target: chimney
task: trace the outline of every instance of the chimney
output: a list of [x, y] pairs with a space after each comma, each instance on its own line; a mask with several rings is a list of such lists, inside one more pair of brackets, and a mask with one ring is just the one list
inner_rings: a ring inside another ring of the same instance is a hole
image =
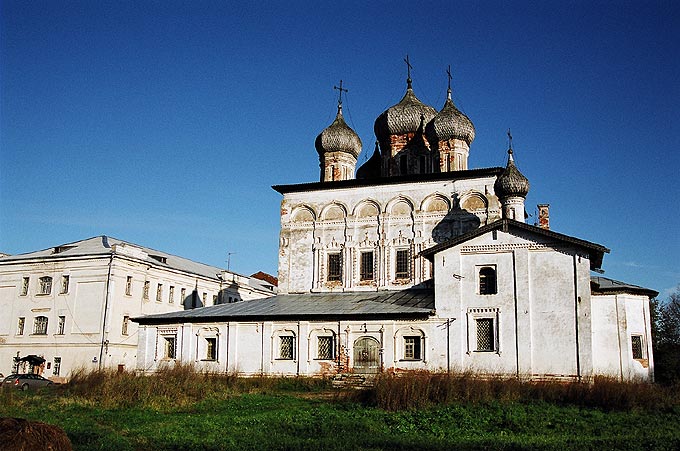
[[549, 212], [549, 204], [537, 204], [538, 212], [538, 227], [548, 230], [550, 229]]

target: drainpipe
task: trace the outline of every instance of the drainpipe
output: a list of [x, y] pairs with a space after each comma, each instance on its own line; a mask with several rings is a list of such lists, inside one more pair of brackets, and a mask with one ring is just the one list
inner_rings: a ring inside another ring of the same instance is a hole
[[578, 307], [581, 299], [578, 295], [577, 270], [577, 257], [575, 254], [573, 257], [573, 269], [574, 289], [575, 303], [574, 307], [575, 317], [575, 333], [577, 377], [580, 382], [581, 379], [580, 355], [579, 334], [579, 309]]
[[300, 361], [301, 339], [301, 328], [300, 321], [298, 321], [297, 324], [297, 333], [296, 348], [297, 346], [296, 355], [297, 362], [296, 367], [296, 376], [300, 376]]
[[110, 305], [110, 284], [112, 269], [112, 264], [114, 255], [112, 250], [108, 267], [108, 272], [106, 282], [106, 288], [102, 334], [100, 349], [99, 362], [98, 370], [101, 370], [103, 365], [103, 361], [106, 355], [103, 348], [106, 348], [106, 352], [108, 352], [108, 346], [109, 342], [107, 338], [107, 333], [108, 321]]

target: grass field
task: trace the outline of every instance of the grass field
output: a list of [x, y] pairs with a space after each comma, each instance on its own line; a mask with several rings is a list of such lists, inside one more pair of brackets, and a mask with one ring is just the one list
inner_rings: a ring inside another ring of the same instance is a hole
[[[680, 450], [680, 407], [675, 390], [646, 385], [613, 384], [596, 389], [594, 384], [533, 384], [508, 381], [472, 381], [468, 378], [421, 374], [397, 378], [387, 376], [367, 391], [333, 389], [327, 381], [316, 379], [241, 378], [200, 374], [185, 368], [154, 377], [101, 373], [77, 376], [70, 385], [34, 392], [3, 390], [0, 396], [0, 416], [21, 417], [59, 425], [67, 432], [76, 450], [168, 450], [325, 449], [329, 450], [416, 449], [458, 449], [659, 450]], [[386, 399], [387, 390], [394, 395]]]

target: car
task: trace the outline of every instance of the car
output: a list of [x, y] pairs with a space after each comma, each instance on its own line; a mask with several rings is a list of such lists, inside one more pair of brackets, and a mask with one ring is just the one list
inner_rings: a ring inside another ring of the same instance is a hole
[[37, 374], [11, 374], [3, 380], [2, 385], [3, 387], [14, 387], [25, 391], [29, 389], [38, 388], [52, 385], [53, 382]]

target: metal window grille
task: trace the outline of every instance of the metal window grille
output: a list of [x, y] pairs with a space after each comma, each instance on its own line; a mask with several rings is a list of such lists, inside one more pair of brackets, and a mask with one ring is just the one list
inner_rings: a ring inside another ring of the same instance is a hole
[[22, 287], [21, 294], [22, 296], [26, 296], [28, 293], [30, 278], [28, 277], [23, 277], [22, 282]]
[[404, 338], [404, 358], [412, 360], [421, 360], [421, 337], [417, 336], [408, 336]]
[[497, 294], [496, 274], [496, 270], [491, 267], [484, 267], [479, 270], [479, 293], [484, 295], [493, 294]]
[[400, 279], [405, 279], [410, 278], [409, 250], [398, 250], [396, 253], [396, 265], [395, 278]]
[[58, 329], [57, 334], [59, 335], [63, 335], [65, 331], [65, 321], [66, 317], [64, 316], [59, 316], [58, 319]]
[[327, 281], [340, 281], [342, 277], [341, 264], [341, 257], [339, 253], [335, 253], [331, 254], [328, 254], [328, 272]]
[[176, 338], [177, 337], [174, 336], [170, 337], [164, 337], [165, 341], [165, 357], [171, 359], [175, 359], [176, 357]]
[[126, 283], [125, 294], [127, 295], [131, 295], [132, 291], [132, 276], [127, 276]]
[[47, 335], [48, 318], [44, 316], [39, 316], [35, 318], [34, 325], [34, 334], [37, 335]]
[[217, 339], [215, 338], [206, 338], [206, 359], [209, 360], [216, 360], [217, 356]]
[[46, 277], [41, 277], [39, 280], [39, 293], [44, 295], [48, 295], [51, 293], [52, 283], [52, 278], [48, 276], [44, 276]]
[[24, 317], [19, 317], [17, 327], [17, 335], [24, 335], [25, 319]]
[[360, 278], [363, 282], [363, 280], [374, 280], [374, 252], [361, 252], [360, 271]]
[[636, 359], [643, 359], [643, 355], [642, 338], [641, 336], [632, 336], [631, 338], [632, 346], [632, 350], [633, 358]]
[[159, 283], [157, 286], [156, 301], [158, 302], [162, 302], [162, 289], [163, 285]]
[[280, 336], [279, 359], [285, 359], [290, 360], [294, 359], [294, 336]]
[[325, 336], [321, 337], [318, 337], [318, 359], [331, 360], [334, 358], [333, 345], [334, 340], [332, 336]]
[[61, 294], [67, 294], [69, 290], [70, 276], [68, 275], [63, 275], [62, 278]]
[[144, 300], [148, 300], [149, 298], [149, 293], [150, 283], [149, 281], [145, 281], [144, 283], [143, 292], [143, 298]]
[[54, 376], [58, 376], [60, 373], [61, 361], [61, 357], [54, 357], [53, 374]]
[[493, 351], [495, 348], [494, 334], [493, 323], [493, 319], [489, 318], [476, 319], [477, 329], [477, 351]]

